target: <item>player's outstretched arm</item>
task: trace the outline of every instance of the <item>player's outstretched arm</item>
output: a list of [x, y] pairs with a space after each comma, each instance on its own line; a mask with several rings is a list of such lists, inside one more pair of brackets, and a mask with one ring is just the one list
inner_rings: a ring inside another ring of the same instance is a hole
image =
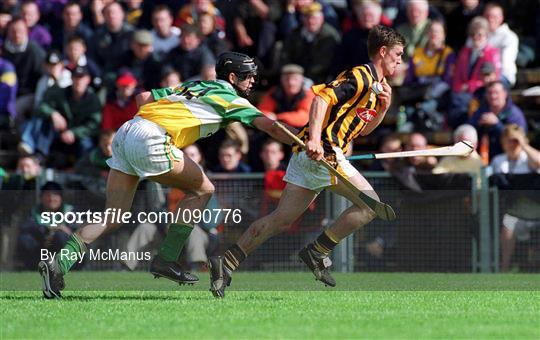
[[[258, 129], [268, 134], [273, 138], [283, 143], [291, 145], [295, 142], [289, 136], [278, 127], [274, 123], [275, 121], [264, 116], [262, 116], [255, 119], [252, 124]], [[298, 134], [298, 130], [290, 126], [286, 126], [294, 135]]]

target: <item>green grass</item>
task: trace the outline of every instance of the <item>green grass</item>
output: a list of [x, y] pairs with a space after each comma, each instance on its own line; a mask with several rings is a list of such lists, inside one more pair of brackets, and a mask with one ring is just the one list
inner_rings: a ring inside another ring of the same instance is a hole
[[233, 285], [223, 300], [215, 300], [208, 291], [208, 278], [206, 273], [201, 273], [201, 284], [189, 288], [177, 286], [166, 280], [152, 280], [148, 273], [100, 272], [73, 272], [67, 278], [68, 290], [64, 292], [64, 299], [59, 301], [42, 300], [39, 288], [39, 279], [36, 273], [0, 273], [0, 338], [186, 338], [439, 338], [540, 338], [540, 275], [422, 274], [336, 274], [339, 290], [326, 288], [314, 281], [310, 273], [239, 273], [234, 276]]

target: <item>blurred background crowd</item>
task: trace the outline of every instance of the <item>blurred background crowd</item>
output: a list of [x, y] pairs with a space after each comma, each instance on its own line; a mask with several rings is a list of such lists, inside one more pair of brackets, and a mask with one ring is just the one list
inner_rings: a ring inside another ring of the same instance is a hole
[[[330, 81], [345, 69], [369, 62], [366, 43], [369, 30], [379, 24], [396, 28], [407, 40], [403, 62], [397, 73], [389, 81], [394, 88], [392, 106], [381, 126], [372, 135], [356, 140], [352, 152], [416, 150], [436, 145], [445, 145], [465, 139], [472, 141], [477, 149], [469, 158], [422, 158], [354, 164], [364, 170], [389, 172], [413, 190], [417, 184], [406, 179], [411, 175], [456, 172], [479, 173], [487, 165], [493, 174], [538, 174], [540, 166], [540, 4], [537, 0], [488, 2], [482, 1], [316, 0], [130, 0], [32, 1], [0, 0], [0, 172], [2, 190], [34, 190], [42, 186], [46, 168], [80, 178], [81, 187], [101, 196], [108, 168], [105, 161], [111, 154], [111, 145], [116, 129], [136, 114], [135, 95], [141, 91], [162, 87], [175, 87], [182, 81], [215, 79], [215, 60], [222, 51], [233, 50], [255, 57], [259, 66], [258, 88], [251, 100], [265, 115], [299, 128], [307, 123], [312, 99], [311, 85]], [[268, 212], [276, 202], [284, 185], [282, 179], [291, 149], [239, 124], [232, 124], [219, 133], [185, 149], [185, 153], [211, 173], [264, 173], [264, 211]], [[35, 252], [44, 244], [60, 247], [73, 226], [51, 233], [34, 218], [42, 210], [74, 209], [62, 202], [62, 188], [57, 182], [47, 182], [40, 193], [30, 219], [16, 232], [21, 261], [27, 269], [35, 265]], [[523, 224], [536, 229], [540, 215], [517, 216], [505, 214], [501, 233], [502, 265], [508, 269], [518, 232]], [[164, 189], [142, 181], [142, 209], [166, 209], [182, 198], [182, 193]], [[147, 224], [135, 228], [129, 239], [134, 250], [148, 245], [161, 227]], [[219, 222], [199, 226], [193, 237], [208, 249], [216, 249]], [[389, 242], [376, 232], [366, 246], [367, 252], [379, 259]], [[194, 249], [189, 263], [204, 263], [205, 251]], [[324, 224], [321, 219], [307, 223], [317, 230]], [[224, 204], [214, 199], [210, 204], [217, 207]]]

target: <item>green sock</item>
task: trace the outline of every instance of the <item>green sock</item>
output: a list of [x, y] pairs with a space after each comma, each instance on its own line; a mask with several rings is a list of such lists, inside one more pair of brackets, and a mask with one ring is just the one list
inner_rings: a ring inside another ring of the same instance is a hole
[[57, 255], [58, 264], [60, 269], [63, 274], [67, 273], [75, 263], [79, 261], [82, 255], [80, 255], [86, 253], [87, 248], [83, 241], [82, 241], [73, 233], [70, 238], [66, 244], [63, 248]]
[[170, 224], [167, 234], [158, 251], [158, 255], [164, 260], [169, 262], [173, 262], [177, 261], [182, 249], [188, 238], [193, 229], [193, 226], [186, 224]]

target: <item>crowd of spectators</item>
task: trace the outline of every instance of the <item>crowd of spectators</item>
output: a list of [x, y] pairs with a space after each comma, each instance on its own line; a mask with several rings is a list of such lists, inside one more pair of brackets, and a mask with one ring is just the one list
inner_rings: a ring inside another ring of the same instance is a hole
[[[465, 138], [474, 142], [478, 149], [468, 161], [443, 160], [438, 164], [436, 158], [376, 162], [365, 167], [370, 170], [409, 173], [437, 173], [467, 169], [476, 173], [478, 165], [493, 162], [499, 167], [508, 143], [506, 129], [516, 124], [526, 135], [529, 129], [526, 115], [512, 100], [510, 92], [516, 85], [518, 67], [538, 66], [540, 31], [540, 7], [536, 1], [521, 1], [518, 9], [507, 12], [514, 1], [490, 2], [465, 0], [452, 2], [348, 0], [214, 0], [144, 1], [87, 0], [83, 1], [51, 0], [6, 1], [0, 3], [0, 131], [17, 135], [18, 168], [27, 163], [39, 167], [66, 170], [103, 179], [107, 169], [104, 161], [110, 154], [110, 144], [116, 130], [137, 113], [135, 95], [144, 90], [161, 87], [174, 87], [182, 81], [215, 79], [215, 60], [222, 51], [233, 50], [254, 56], [259, 66], [259, 88], [252, 100], [265, 115], [299, 128], [308, 122], [310, 105], [314, 96], [310, 85], [329, 81], [347, 68], [369, 62], [366, 43], [369, 30], [379, 24], [395, 27], [407, 40], [403, 62], [395, 77], [389, 80], [396, 90], [384, 133], [378, 132], [380, 150], [384, 152], [424, 148], [429, 145], [425, 133], [438, 130], [453, 132], [456, 141]], [[195, 146], [206, 161], [205, 167], [212, 172], [244, 173], [270, 171], [270, 177], [283, 170], [290, 149], [266, 140], [265, 136], [238, 125], [234, 125]], [[15, 175], [4, 177], [2, 188], [17, 187]], [[268, 152], [278, 154], [279, 162], [269, 165]], [[281, 189], [274, 177], [269, 184]]]

